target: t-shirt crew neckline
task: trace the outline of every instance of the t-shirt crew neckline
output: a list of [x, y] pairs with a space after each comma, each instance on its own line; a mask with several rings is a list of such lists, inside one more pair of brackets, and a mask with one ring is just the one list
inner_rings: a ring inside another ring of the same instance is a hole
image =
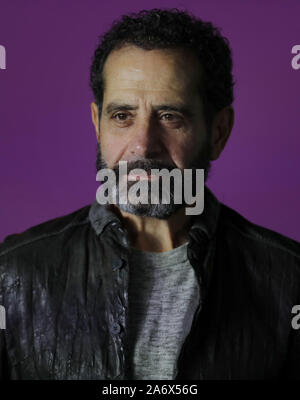
[[171, 250], [164, 252], [151, 252], [143, 250], [138, 249], [130, 246], [130, 256], [132, 260], [143, 260], [143, 264], [138, 265], [146, 265], [150, 263], [153, 267], [154, 264], [157, 267], [163, 267], [180, 263], [187, 261], [188, 257], [187, 256], [187, 252], [188, 242], [187, 242]]

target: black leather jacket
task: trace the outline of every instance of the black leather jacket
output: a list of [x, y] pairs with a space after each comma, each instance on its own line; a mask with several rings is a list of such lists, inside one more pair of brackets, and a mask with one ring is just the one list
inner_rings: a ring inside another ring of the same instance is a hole
[[[35, 226], [21, 234], [8, 236], [0, 245], [0, 304], [6, 308], [6, 329], [0, 330], [0, 378], [7, 379], [127, 379], [129, 367], [126, 358], [126, 325], [128, 309], [128, 266], [127, 250], [130, 243], [118, 217], [105, 206], [100, 206], [96, 201], [92, 204], [70, 214]], [[206, 188], [204, 212], [196, 218], [189, 233], [188, 257], [197, 274], [200, 288], [200, 304], [194, 316], [192, 327], [180, 351], [177, 379], [257, 379], [300, 378], [300, 330], [294, 330], [291, 325], [293, 305], [300, 304], [300, 245], [295, 241], [249, 222], [236, 212], [224, 205]]]

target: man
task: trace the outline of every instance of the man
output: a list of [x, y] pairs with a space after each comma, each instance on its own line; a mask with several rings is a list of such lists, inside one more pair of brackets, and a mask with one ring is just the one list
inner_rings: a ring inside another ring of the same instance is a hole
[[[104, 205], [95, 200], [93, 204], [63, 217], [40, 224], [18, 235], [9, 235], [0, 247], [0, 303], [6, 310], [6, 329], [1, 331], [1, 378], [6, 379], [256, 379], [299, 378], [300, 345], [299, 334], [291, 325], [293, 305], [300, 304], [299, 244], [279, 234], [253, 224], [228, 207], [220, 203], [210, 190], [205, 186], [204, 209], [200, 215], [187, 215], [185, 201], [178, 205], [174, 200], [176, 187], [172, 189], [170, 204], [162, 204], [160, 191], [158, 204], [133, 202], [131, 196], [125, 204], [120, 201], [121, 185], [117, 184], [117, 202]], [[127, 174], [121, 176], [121, 181], [129, 184], [127, 191], [143, 179], [148, 186], [156, 178], [150, 174], [152, 169], [204, 170], [207, 179], [211, 160], [216, 160], [222, 152], [233, 126], [233, 85], [231, 52], [228, 42], [213, 25], [176, 10], [154, 10], [122, 17], [102, 38], [95, 52], [91, 70], [91, 85], [95, 98], [91, 110], [98, 143], [97, 170], [109, 169], [120, 176], [120, 162], [127, 162]], [[136, 167], [146, 171], [146, 177], [134, 172]], [[192, 183], [194, 190], [198, 180], [194, 176]]]

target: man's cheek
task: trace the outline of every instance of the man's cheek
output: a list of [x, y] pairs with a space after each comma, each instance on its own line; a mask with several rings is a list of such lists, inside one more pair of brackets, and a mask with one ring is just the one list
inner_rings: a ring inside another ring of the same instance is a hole
[[182, 143], [182, 146], [177, 152], [173, 153], [172, 158], [176, 166], [181, 169], [187, 168], [190, 163], [190, 162], [194, 157], [194, 149], [189, 146], [183, 145]]
[[104, 142], [102, 148], [102, 156], [105, 160], [108, 167], [108, 168], [112, 168], [122, 159], [123, 149], [120, 145], [118, 141], [111, 140], [111, 141]]

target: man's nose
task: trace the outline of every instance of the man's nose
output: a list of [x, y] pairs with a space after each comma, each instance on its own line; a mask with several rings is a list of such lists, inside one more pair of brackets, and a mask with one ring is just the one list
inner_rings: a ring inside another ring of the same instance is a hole
[[163, 150], [162, 133], [156, 121], [152, 118], [146, 119], [146, 118], [135, 125], [135, 133], [132, 139], [129, 144], [128, 149], [130, 157], [134, 156], [134, 158], [157, 158], [162, 154]]

